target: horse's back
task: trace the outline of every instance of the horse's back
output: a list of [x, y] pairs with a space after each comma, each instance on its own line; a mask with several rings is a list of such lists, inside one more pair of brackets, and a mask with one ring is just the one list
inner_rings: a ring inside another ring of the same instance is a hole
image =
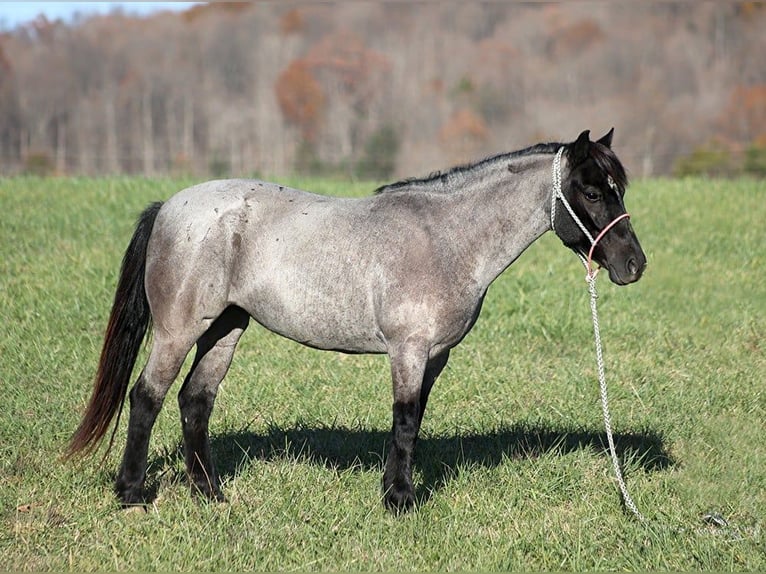
[[310, 346], [354, 352], [387, 352], [391, 343], [416, 337], [452, 344], [470, 327], [483, 293], [470, 276], [455, 273], [460, 264], [445, 241], [450, 231], [433, 212], [451, 197], [442, 193], [434, 203], [422, 194], [383, 194], [354, 199], [323, 196], [270, 183], [251, 180], [218, 180], [188, 188], [173, 196], [161, 209], [150, 244], [147, 265], [147, 287], [152, 311], [166, 309], [164, 321], [181, 330], [183, 317], [216, 317], [230, 304], [244, 308], [255, 320], [273, 331]]
[[191, 315], [214, 317], [229, 305], [240, 306], [267, 328], [311, 346], [352, 351], [383, 352], [384, 348], [375, 321], [370, 286], [367, 282], [372, 254], [362, 255], [356, 250], [366, 230], [358, 225], [363, 201], [323, 196], [271, 183], [252, 180], [215, 180], [182, 190], [168, 200], [160, 212], [150, 244], [147, 263], [147, 285], [153, 309], [191, 310]]
[[254, 180], [228, 179], [207, 181], [179, 191], [166, 202], [160, 214], [165, 224], [189, 225], [213, 223], [231, 215], [247, 219], [249, 215], [259, 219], [275, 218], [290, 212], [302, 204], [321, 203], [333, 199], [327, 197], [273, 183]]
[[[302, 235], [301, 226], [295, 224], [299, 215], [307, 215], [312, 207], [341, 200], [307, 192], [276, 184], [254, 180], [241, 180], [233, 179], [209, 181], [181, 190], [166, 202], [159, 213], [157, 225], [159, 236], [173, 237], [176, 248], [184, 249], [183, 242], [188, 244], [187, 248], [194, 250], [195, 246], [212, 247], [212, 242], [228, 241], [242, 246], [241, 242], [247, 240], [264, 242], [266, 236], [275, 241], [274, 234], [282, 227], [292, 234]], [[306, 219], [308, 224], [306, 233], [310, 233], [310, 221]]]

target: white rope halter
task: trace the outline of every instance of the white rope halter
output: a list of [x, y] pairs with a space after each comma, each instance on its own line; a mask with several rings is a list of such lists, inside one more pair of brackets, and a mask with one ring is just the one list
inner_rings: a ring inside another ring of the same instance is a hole
[[[592, 256], [595, 248], [599, 241], [605, 236], [608, 231], [620, 221], [630, 217], [627, 212], [617, 217], [604, 227], [594, 239], [579, 217], [575, 213], [571, 205], [563, 194], [561, 182], [561, 159], [564, 149], [563, 145], [557, 152], [554, 158], [553, 167], [553, 191], [551, 197], [551, 229], [555, 231], [555, 223], [557, 200], [560, 200], [571, 217], [589, 241], [591, 245], [587, 258], [583, 257], [579, 252], [578, 255], [586, 269], [588, 276], [595, 278], [597, 271], [592, 269]], [[608, 176], [608, 182], [613, 191], [616, 189], [616, 185], [611, 176]]]
[[[551, 228], [555, 233], [555, 221], [557, 200], [561, 201], [572, 218], [588, 239], [592, 245], [586, 258], [578, 252], [578, 256], [586, 269], [586, 279], [589, 288], [591, 312], [593, 321], [594, 335], [600, 394], [605, 429], [614, 472], [625, 504], [642, 523], [645, 519], [636, 506], [628, 491], [621, 469], [615, 446], [611, 424], [611, 417], [608, 404], [607, 388], [598, 317], [596, 283], [597, 269], [593, 270], [591, 266], [593, 252], [596, 245], [611, 228], [621, 220], [630, 217], [626, 212], [615, 219], [602, 229], [595, 239], [593, 237], [576, 214], [562, 192], [561, 171], [561, 158], [565, 147], [560, 147], [556, 154], [553, 163], [553, 189], [551, 203]], [[609, 184], [614, 190], [615, 184], [609, 175]]]

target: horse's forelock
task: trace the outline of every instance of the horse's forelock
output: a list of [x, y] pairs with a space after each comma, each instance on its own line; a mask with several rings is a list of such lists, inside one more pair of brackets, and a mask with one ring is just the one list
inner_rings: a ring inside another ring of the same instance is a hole
[[595, 142], [591, 144], [590, 152], [590, 156], [594, 161], [599, 169], [609, 175], [615, 183], [620, 194], [624, 194], [628, 184], [628, 178], [626, 170], [612, 149], [600, 143]]

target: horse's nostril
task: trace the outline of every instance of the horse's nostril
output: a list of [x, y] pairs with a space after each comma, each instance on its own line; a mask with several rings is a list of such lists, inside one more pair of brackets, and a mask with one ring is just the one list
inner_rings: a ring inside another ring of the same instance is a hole
[[636, 275], [639, 271], [639, 267], [635, 259], [631, 258], [627, 263], [627, 268], [628, 272], [632, 275]]

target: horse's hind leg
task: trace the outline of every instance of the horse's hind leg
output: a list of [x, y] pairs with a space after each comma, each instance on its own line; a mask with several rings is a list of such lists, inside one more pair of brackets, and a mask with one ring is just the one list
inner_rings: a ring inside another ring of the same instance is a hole
[[158, 332], [155, 336], [151, 352], [146, 365], [130, 393], [130, 413], [126, 444], [122, 462], [115, 483], [115, 490], [122, 503], [126, 505], [143, 503], [143, 488], [146, 475], [148, 448], [151, 431], [168, 389], [175, 379], [193, 342], [180, 341]]
[[248, 324], [249, 316], [242, 308], [232, 306], [225, 310], [198, 341], [194, 363], [179, 393], [178, 400], [181, 413], [184, 441], [185, 462], [192, 489], [210, 499], [223, 500], [210, 450], [208, 426], [218, 387], [229, 367], [238, 341]]

